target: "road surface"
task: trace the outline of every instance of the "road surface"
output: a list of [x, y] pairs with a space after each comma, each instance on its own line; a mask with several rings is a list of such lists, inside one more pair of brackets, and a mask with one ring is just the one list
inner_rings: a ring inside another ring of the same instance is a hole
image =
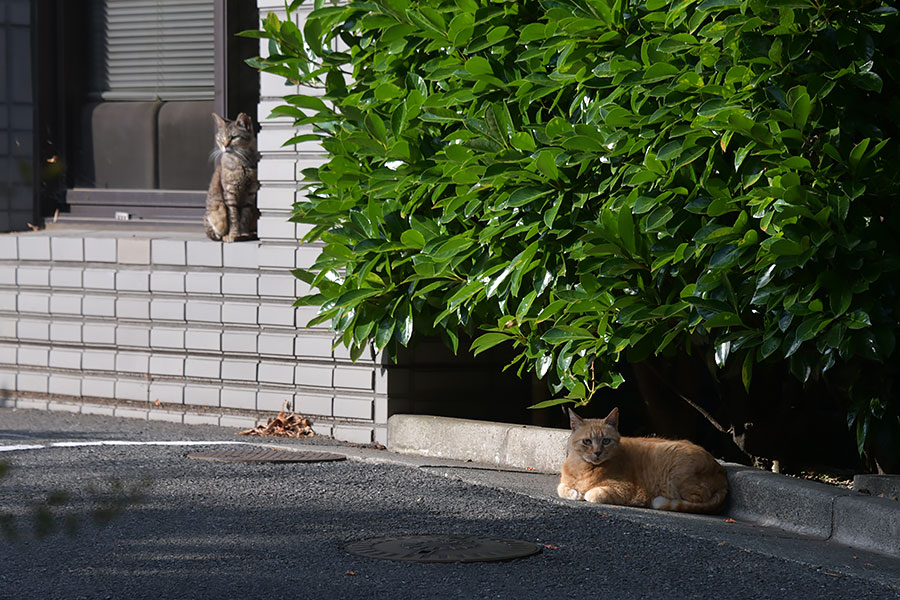
[[[118, 598], [191, 599], [366, 598], [375, 599], [513, 598], [517, 600], [576, 598], [839, 598], [843, 599], [900, 598], [900, 567], [897, 560], [800, 540], [740, 524], [722, 523], [722, 517], [686, 517], [629, 509], [611, 509], [551, 499], [552, 478], [538, 474], [500, 473], [451, 465], [432, 467], [397, 464], [388, 456], [338, 462], [281, 465], [212, 462], [186, 458], [187, 453], [224, 447], [178, 445], [170, 442], [256, 442], [227, 429], [18, 410], [0, 409], [0, 460], [10, 467], [0, 482], [0, 514], [12, 515], [17, 539], [0, 538], [0, 598], [61, 600]], [[382, 535], [460, 534], [518, 539], [537, 543], [543, 551], [528, 558], [492, 563], [425, 564], [361, 558], [344, 552], [344, 544]], [[59, 489], [67, 494], [64, 502], [52, 507], [52, 519], [35, 526], [32, 513]], [[137, 445], [95, 445], [102, 441], [141, 442]], [[138, 499], [128, 505], [118, 503], [133, 493]]]

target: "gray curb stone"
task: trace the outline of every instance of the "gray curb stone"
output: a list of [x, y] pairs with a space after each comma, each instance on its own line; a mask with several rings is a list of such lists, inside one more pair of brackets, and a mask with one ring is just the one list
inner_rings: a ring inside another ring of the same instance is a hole
[[[822, 540], [831, 540], [854, 547], [900, 557], [900, 501], [863, 495], [850, 490], [790, 477], [735, 464], [726, 464], [730, 489], [725, 514], [733, 518], [773, 527]], [[436, 458], [469, 461], [500, 467], [524, 469], [545, 473], [558, 473], [565, 458], [568, 430], [555, 429], [441, 417], [397, 414], [388, 419], [388, 451]]]
[[388, 449], [394, 452], [476, 462], [485, 464], [533, 470], [548, 473], [558, 473], [565, 458], [565, 449], [569, 431], [563, 430], [443, 417], [397, 414], [388, 419]]
[[833, 507], [835, 498], [852, 495], [851, 491], [810, 481], [798, 479], [730, 463], [727, 467], [729, 484], [729, 498], [727, 511], [731, 517], [771, 526], [820, 539], [827, 539], [833, 536]]
[[890, 555], [900, 557], [900, 502], [884, 498], [854, 495], [836, 498], [834, 505], [834, 522], [833, 539], [841, 543]]

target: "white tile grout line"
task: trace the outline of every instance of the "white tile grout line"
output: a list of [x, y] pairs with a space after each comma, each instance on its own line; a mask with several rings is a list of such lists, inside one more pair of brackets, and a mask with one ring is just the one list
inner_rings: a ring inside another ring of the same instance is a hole
[[56, 442], [48, 444], [34, 444], [0, 445], [0, 452], [4, 452], [41, 449], [54, 448], [70, 448], [85, 447], [108, 446], [190, 446], [213, 445], [254, 445], [247, 442], [229, 441], [139, 441], [114, 440], [105, 440], [101, 441], [71, 442]]

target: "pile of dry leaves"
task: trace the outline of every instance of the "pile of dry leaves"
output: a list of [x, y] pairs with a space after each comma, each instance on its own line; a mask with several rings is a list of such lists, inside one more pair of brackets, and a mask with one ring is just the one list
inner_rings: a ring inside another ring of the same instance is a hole
[[281, 437], [302, 438], [315, 436], [315, 434], [312, 428], [312, 421], [306, 417], [304, 417], [293, 412], [287, 413], [283, 409], [276, 417], [268, 419], [266, 426], [261, 424], [253, 428], [238, 432], [241, 435], [273, 437]]

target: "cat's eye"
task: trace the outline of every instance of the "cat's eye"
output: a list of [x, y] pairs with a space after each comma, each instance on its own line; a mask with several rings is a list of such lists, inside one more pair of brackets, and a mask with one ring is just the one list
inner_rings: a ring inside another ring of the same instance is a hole
[[607, 438], [603, 438], [600, 443], [604, 446], [606, 446], [610, 444], [611, 443], [611, 439]]
[[592, 442], [590, 438], [586, 438], [582, 440], [582, 444], [586, 446], [590, 446], [592, 443]]

